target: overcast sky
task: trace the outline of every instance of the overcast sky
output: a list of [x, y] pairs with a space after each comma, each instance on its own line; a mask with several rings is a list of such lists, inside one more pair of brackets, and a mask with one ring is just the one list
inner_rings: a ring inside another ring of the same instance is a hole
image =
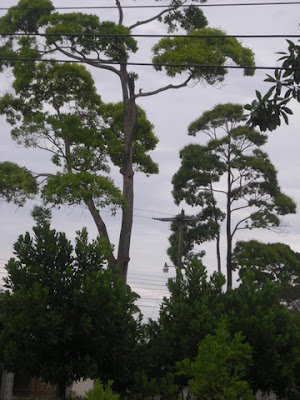
[[[184, 146], [200, 139], [187, 136], [187, 126], [204, 111], [213, 108], [216, 104], [230, 102], [245, 104], [255, 98], [255, 89], [265, 92], [268, 87], [263, 81], [266, 71], [257, 71], [254, 77], [244, 77], [242, 70], [232, 70], [228, 75], [223, 85], [216, 87], [206, 87], [202, 85], [162, 93], [153, 97], [139, 99], [137, 103], [146, 110], [148, 117], [155, 127], [155, 132], [160, 141], [152, 156], [160, 165], [160, 175], [147, 178], [142, 174], [135, 174], [135, 211], [129, 272], [129, 280], [145, 299], [139, 302], [146, 307], [141, 307], [146, 316], [156, 317], [159, 301], [151, 301], [146, 298], [159, 298], [165, 293], [164, 286], [167, 277], [174, 276], [175, 272], [172, 268], [167, 276], [162, 273], [162, 268], [165, 262], [170, 263], [165, 252], [168, 246], [169, 224], [153, 220], [152, 217], [162, 217], [178, 213], [182, 207], [188, 212], [187, 206], [176, 207], [171, 196], [171, 180], [179, 165], [179, 151]], [[299, 17], [300, 5], [287, 5], [224, 7], [205, 7], [204, 11], [210, 26], [223, 29], [228, 34], [274, 34], [278, 35], [299, 34]], [[299, 207], [300, 201], [300, 166], [299, 151], [300, 135], [298, 129], [300, 125], [299, 105], [293, 104], [295, 114], [291, 117], [289, 126], [284, 126], [270, 134], [268, 144], [265, 148], [277, 170], [282, 191], [291, 196]], [[1, 223], [0, 240], [0, 279], [4, 272], [3, 267], [6, 261], [12, 254], [12, 246], [19, 234], [31, 229], [33, 222], [29, 214], [34, 202], [22, 208], [1, 203], [0, 212]], [[17, 162], [33, 170], [46, 172], [48, 165], [44, 155], [37, 150], [25, 150], [17, 146], [10, 138], [10, 126], [1, 117], [1, 136], [0, 159]], [[52, 226], [59, 230], [65, 231], [70, 239], [74, 238], [75, 231], [87, 225], [91, 237], [96, 237], [96, 229], [87, 210], [83, 207], [63, 207], [54, 213]], [[267, 231], [251, 231], [235, 238], [239, 239], [254, 238], [267, 242], [281, 241], [289, 245], [296, 251], [300, 251], [300, 221], [299, 214], [284, 218], [285, 228], [280, 234]], [[255, 52], [256, 66], [275, 66], [278, 56], [274, 52], [287, 50], [285, 39], [243, 39], [243, 43]], [[118, 79], [108, 72], [101, 72], [91, 68], [98, 91], [104, 101], [121, 101], [120, 85]], [[155, 72], [152, 67], [131, 67], [141, 77], [135, 86], [147, 92], [172, 82], [164, 74]], [[139, 62], [150, 62], [151, 48], [156, 41], [153, 39], [140, 38], [139, 43], [140, 50], [131, 60]], [[124, 9], [124, 25], [149, 17], [155, 13], [155, 9]], [[117, 245], [120, 223], [120, 214], [113, 217], [106, 211], [105, 216], [108, 230], [113, 242]], [[135, 33], [164, 34], [163, 26], [156, 22], [138, 29]], [[216, 269], [214, 246], [207, 246], [207, 255], [204, 262], [210, 273]], [[115, 9], [90, 11], [100, 16], [101, 20], [114, 20], [118, 17]], [[83, 5], [82, 0], [55, 0], [54, 5], [58, 7], [74, 7]], [[84, 6], [113, 5], [114, 0], [85, 0]], [[158, 4], [154, 0], [121, 1], [123, 5], [151, 5]], [[10, 89], [9, 74], [5, 73], [1, 79], [1, 94]], [[1, 0], [1, 7], [12, 6], [18, 3], [14, 0]], [[210, 0], [210, 4], [224, 4], [230, 2], [222, 0]], [[245, 3], [245, 0], [231, 0], [230, 3]], [[120, 178], [116, 175], [116, 182], [120, 182]], [[226, 256], [223, 248], [223, 261]]]

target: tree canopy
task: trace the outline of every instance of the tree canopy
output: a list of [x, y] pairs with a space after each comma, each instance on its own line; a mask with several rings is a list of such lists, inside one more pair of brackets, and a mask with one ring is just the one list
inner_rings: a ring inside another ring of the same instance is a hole
[[[189, 126], [189, 134], [204, 133], [209, 139], [206, 144], [190, 144], [180, 151], [181, 165], [178, 171], [172, 179], [173, 187], [173, 195], [176, 205], [184, 200], [189, 206], [200, 207], [200, 211], [197, 215], [198, 222], [188, 228], [192, 232], [186, 237], [191, 241], [195, 236], [194, 243], [199, 243], [216, 238], [217, 248], [217, 254], [220, 254], [220, 229], [224, 216], [226, 221], [227, 251], [226, 265], [227, 269], [227, 281], [228, 287], [232, 287], [232, 244], [233, 238], [239, 230], [260, 228], [279, 227], [281, 222], [280, 216], [296, 212], [296, 205], [291, 198], [285, 195], [280, 189], [277, 178], [277, 172], [267, 154], [260, 148], [267, 142], [267, 136], [242, 123], [244, 118], [242, 105], [230, 104], [218, 104], [211, 110], [205, 112]], [[225, 205], [220, 205], [220, 196], [224, 196]], [[220, 271], [220, 260], [218, 256], [219, 266]]]
[[[20, 205], [35, 194], [39, 193], [46, 204], [57, 206], [64, 204], [73, 205], [85, 204], [91, 213], [99, 232], [108, 240], [108, 234], [103, 228], [98, 210], [109, 205], [114, 213], [117, 207], [126, 206], [126, 201], [120, 190], [114, 183], [109, 174], [112, 166], [121, 167], [124, 149], [123, 132], [123, 108], [121, 103], [104, 103], [98, 95], [91, 75], [84, 66], [73, 64], [38, 64], [29, 70], [25, 62], [18, 62], [13, 70], [15, 95], [7, 94], [0, 99], [0, 113], [5, 114], [9, 123], [13, 126], [11, 133], [12, 137], [18, 144], [28, 148], [34, 148], [50, 153], [55, 170], [36, 173], [8, 162], [0, 164], [3, 173], [0, 177], [1, 195], [8, 201], [12, 200]], [[152, 160], [148, 152], [154, 149], [158, 140], [153, 132], [153, 125], [148, 121], [145, 111], [138, 107], [139, 114], [133, 147], [133, 168], [148, 175], [158, 172], [158, 166]]]
[[254, 400], [255, 396], [251, 390], [249, 384], [245, 379], [247, 375], [247, 371], [252, 363], [252, 351], [249, 343], [244, 343], [244, 339], [240, 332], [236, 333], [231, 337], [225, 322], [219, 324], [213, 335], [207, 335], [204, 340], [200, 342], [197, 356], [193, 362], [189, 359], [185, 359], [182, 363], [178, 363], [179, 369], [179, 373], [185, 374], [190, 377], [189, 382], [189, 388], [194, 399], [230, 400]]
[[300, 310], [300, 288], [299, 284], [300, 276], [300, 254], [293, 251], [288, 245], [281, 243], [262, 243], [255, 240], [251, 240], [246, 242], [242, 241], [237, 242], [234, 249], [233, 260], [234, 268], [238, 270], [241, 278], [250, 271], [254, 271], [254, 277], [257, 287], [262, 287], [266, 284], [268, 280], [272, 281], [280, 287], [280, 300], [286, 303], [288, 308]]
[[8, 275], [5, 279], [6, 291], [1, 302], [0, 359], [6, 370], [43, 378], [47, 382], [58, 385], [63, 399], [66, 386], [81, 378], [100, 378], [105, 382], [112, 378], [115, 382], [115, 387], [121, 391], [127, 387], [130, 375], [131, 358], [138, 335], [140, 321], [138, 315], [138, 310], [134, 303], [137, 297], [128, 287], [125, 291], [123, 280], [116, 277], [116, 272], [107, 264], [110, 253], [109, 246], [105, 240], [100, 238], [89, 242], [86, 230], [77, 233], [75, 248], [63, 233], [55, 232], [44, 219], [43, 223], [38, 223], [33, 229], [33, 237], [28, 233], [20, 236], [14, 246], [15, 258], [11, 258], [6, 267]]
[[[119, 243], [115, 260], [120, 267], [122, 276], [126, 280], [128, 266], [133, 214], [134, 180], [134, 164], [145, 173], [157, 172], [157, 167], [146, 153], [155, 147], [156, 139], [150, 140], [141, 127], [141, 136], [138, 132], [139, 118], [143, 118], [143, 114], [136, 104], [136, 100], [144, 96], [151, 96], [170, 89], [177, 89], [186, 85], [191, 81], [213, 84], [223, 80], [227, 72], [224, 64], [229, 60], [236, 64], [254, 67], [254, 54], [234, 38], [225, 38], [223, 31], [207, 27], [208, 22], [198, 6], [203, 0], [196, 0], [188, 6], [184, 0], [164, 2], [165, 8], [152, 16], [129, 25], [125, 26], [125, 9], [119, 0], [115, 0], [116, 14], [111, 21], [103, 21], [96, 15], [77, 12], [63, 13], [58, 12], [50, 0], [20, 0], [18, 4], [10, 9], [0, 20], [0, 31], [10, 33], [17, 32], [26, 36], [2, 35], [3, 42], [0, 48], [1, 70], [12, 67], [19, 77], [14, 84], [14, 89], [18, 91], [22, 100], [29, 92], [36, 98], [23, 105], [9, 97], [6, 102], [14, 104], [23, 117], [27, 118], [29, 109], [34, 105], [36, 116], [34, 124], [38, 126], [58, 123], [58, 117], [43, 120], [38, 105], [39, 96], [51, 96], [52, 88], [56, 90], [55, 104], [49, 97], [49, 104], [57, 110], [66, 97], [62, 96], [67, 85], [75, 89], [70, 91], [71, 97], [83, 85], [83, 95], [78, 104], [79, 109], [86, 103], [91, 105], [85, 118], [84, 113], [76, 117], [65, 116], [59, 123], [70, 126], [82, 133], [99, 129], [97, 118], [93, 124], [93, 116], [99, 103], [93, 90], [85, 92], [86, 85], [92, 85], [90, 78], [81, 70], [83, 75], [75, 82], [66, 79], [61, 81], [61, 85], [53, 84], [63, 74], [58, 72], [60, 67], [52, 65], [58, 57], [104, 70], [119, 79], [121, 87], [122, 103], [118, 107], [123, 109], [114, 125], [118, 133], [122, 132], [121, 139], [122, 145], [114, 141], [116, 132], [112, 135], [109, 155], [114, 163], [118, 164], [123, 180], [122, 191], [116, 191], [112, 182], [107, 180], [95, 180], [86, 172], [74, 182], [67, 176], [66, 189], [78, 188], [79, 181], [88, 179], [88, 187], [104, 198], [104, 204], [122, 205], [122, 218]], [[156, 69], [164, 69], [169, 76], [184, 75], [181, 82], [139, 92], [135, 88], [138, 77], [128, 64], [130, 57], [138, 51], [138, 43], [132, 35], [135, 29], [155, 21], [160, 21], [168, 32], [180, 31], [187, 35], [200, 36], [192, 41], [187, 37], [162, 39], [154, 46], [152, 61]], [[92, 214], [98, 221], [98, 228], [103, 236], [108, 239], [108, 231], [100, 210], [93, 204], [88, 204]], [[75, 79], [75, 66], [60, 66], [71, 70], [70, 79]], [[3, 112], [11, 119], [11, 108], [3, 107]], [[34, 75], [38, 73], [43, 76], [40, 87]], [[82, 167], [82, 148], [76, 150]], [[206, 34], [218, 34], [222, 38], [208, 38]], [[98, 185], [103, 185], [104, 191], [97, 192]], [[181, 67], [171, 66], [172, 62], [181, 63]], [[212, 69], [207, 62], [216, 64]], [[56, 187], [60, 178], [51, 185]], [[253, 74], [255, 69], [250, 69], [248, 73]], [[70, 157], [66, 154], [65, 158], [70, 161]], [[70, 197], [63, 200], [70, 201]]]
[[253, 271], [244, 274], [239, 287], [224, 292], [223, 287], [225, 280], [221, 274], [214, 273], [209, 279], [205, 268], [199, 259], [195, 258], [187, 263], [187, 267], [181, 278], [176, 280], [169, 280], [170, 297], [162, 301], [158, 321], [149, 321], [141, 359], [141, 366], [144, 370], [144, 388], [154, 395], [159, 393], [162, 378], [167, 379], [175, 393], [167, 399], [177, 399], [179, 390], [188, 387], [196, 399], [216, 398], [227, 399], [252, 398], [259, 389], [265, 394], [273, 391], [279, 399], [295, 400], [299, 391], [299, 362], [300, 324], [299, 313], [292, 313], [279, 301], [281, 294], [277, 284], [269, 280], [262, 286], [258, 286]]

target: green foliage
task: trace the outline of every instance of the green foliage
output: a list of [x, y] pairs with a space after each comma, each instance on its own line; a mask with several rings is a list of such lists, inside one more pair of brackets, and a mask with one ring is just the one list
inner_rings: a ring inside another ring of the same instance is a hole
[[[71, 51], [75, 50], [85, 56], [89, 55], [93, 52], [102, 52], [108, 58], [118, 62], [126, 62], [130, 52], [134, 53], [138, 50], [136, 40], [130, 36], [124, 37], [112, 37], [109, 35], [130, 35], [130, 29], [126, 27], [110, 21], [100, 22], [99, 18], [95, 15], [81, 14], [83, 13], [73, 13], [63, 14], [55, 13], [49, 16], [49, 18], [44, 18], [42, 22], [46, 28], [46, 33], [55, 36], [47, 36], [47, 44], [52, 45], [56, 43], [63, 45], [67, 44]], [[73, 34], [99, 34], [108, 36], [83, 37], [73, 36], [60, 36], [61, 32]]]
[[227, 315], [229, 328], [232, 335], [240, 331], [252, 348], [253, 364], [247, 375], [247, 379], [254, 393], [259, 389], [265, 393], [272, 391], [281, 399], [296, 399], [299, 392], [300, 383], [299, 378], [300, 324], [299, 315], [289, 312], [284, 305], [279, 304], [279, 291], [275, 284], [269, 281], [261, 288], [257, 288], [253, 272], [249, 271], [244, 276], [241, 284], [237, 289], [228, 291], [223, 297], [223, 313]]
[[219, 104], [215, 106], [212, 110], [206, 111], [198, 118], [189, 125], [188, 130], [188, 134], [195, 137], [197, 133], [203, 131], [211, 131], [219, 128], [223, 126], [227, 123], [233, 123], [244, 120], [243, 106], [236, 104], [226, 103], [228, 104]]
[[300, 64], [300, 46], [288, 39], [288, 52], [278, 52], [283, 56], [277, 61], [282, 61], [282, 70], [276, 69], [273, 76], [267, 75], [265, 81], [273, 84], [266, 94], [262, 95], [259, 91], [256, 91], [256, 99], [250, 104], [245, 105], [245, 109], [250, 111], [249, 118], [247, 123], [252, 126], [258, 126], [263, 131], [269, 130], [272, 131], [281, 125], [282, 120], [287, 124], [289, 124], [289, 116], [293, 114], [292, 110], [287, 106], [290, 101], [294, 99], [300, 103], [300, 93], [299, 89], [300, 79], [300, 74], [299, 70]]
[[114, 394], [112, 390], [112, 386], [113, 382], [109, 380], [105, 388], [103, 386], [100, 381], [101, 380], [95, 380], [94, 383], [94, 390], [86, 393], [86, 396], [88, 400], [117, 400], [121, 399], [119, 394]]
[[224, 293], [221, 289], [225, 282], [223, 276], [215, 274], [208, 280], [203, 266], [199, 260], [194, 259], [187, 267], [186, 272], [175, 281], [169, 280], [170, 297], [163, 300], [158, 321], [149, 321], [146, 327], [146, 333], [139, 358], [139, 369], [135, 376], [136, 385], [129, 398], [141, 400], [145, 398], [150, 399], [162, 392], [162, 379], [170, 380], [169, 388], [174, 387], [172, 400], [176, 398], [175, 392], [189, 385], [194, 399], [252, 399], [257, 390], [267, 393], [273, 390], [279, 399], [295, 400], [299, 391], [299, 378], [300, 324], [299, 313], [292, 313], [278, 301], [281, 294], [278, 286], [268, 280], [264, 285], [258, 286], [252, 271], [244, 274], [241, 285]]
[[8, 202], [13, 202], [19, 206], [23, 206], [26, 200], [34, 197], [37, 193], [38, 189], [36, 179], [29, 170], [28, 171], [25, 167], [21, 167], [14, 163], [6, 161], [0, 163], [0, 196]]
[[54, 6], [50, 0], [20, 0], [17, 5], [12, 7], [8, 10], [7, 14], [0, 19], [0, 28], [1, 32], [18, 32], [20, 31], [28, 33], [37, 33], [39, 28], [39, 22], [42, 16], [48, 15], [54, 10]]
[[63, 234], [51, 229], [48, 223], [39, 224], [33, 228], [34, 234], [33, 238], [29, 233], [20, 236], [14, 247], [16, 258], [11, 258], [6, 267], [9, 276], [5, 278], [6, 290], [2, 303], [1, 320], [3, 327], [0, 336], [0, 357], [6, 369], [41, 377], [46, 381], [58, 385], [62, 393], [66, 385], [81, 378], [95, 378], [99, 375], [104, 382], [114, 378], [116, 388], [124, 390], [130, 377], [130, 371], [135, 343], [137, 339], [139, 322], [138, 310], [134, 303], [136, 296], [128, 287], [125, 291], [123, 282], [106, 263], [111, 254], [111, 249], [107, 242], [99, 238], [89, 243], [86, 230], [77, 233], [75, 249]]
[[[223, 296], [222, 291], [222, 286], [225, 280], [222, 276], [215, 274], [209, 279], [203, 266], [200, 260], [194, 258], [187, 267], [183, 276], [175, 281], [171, 280], [168, 281], [168, 286], [170, 293], [170, 297], [163, 300], [160, 311], [158, 322], [151, 321], [148, 327], [149, 340], [148, 347], [149, 355], [145, 357], [147, 362], [147, 369], [150, 375], [159, 378], [165, 377], [169, 373], [175, 373], [175, 363], [183, 360], [187, 357], [193, 359], [196, 357], [199, 344], [207, 334], [212, 333], [217, 324], [216, 315], [216, 310], [219, 299]], [[180, 387], [184, 387], [188, 381], [184, 378], [176, 378], [175, 383], [180, 385]]]
[[[50, 0], [20, 0], [16, 7], [12, 7], [0, 21], [1, 32], [11, 29], [25, 33], [38, 32], [39, 37], [3, 37], [3, 44], [0, 48], [0, 55], [7, 56], [13, 55], [20, 60], [0, 63], [0, 71], [12, 65], [15, 77], [14, 88], [17, 95], [4, 95], [0, 101], [0, 111], [14, 127], [12, 135], [17, 142], [27, 147], [35, 147], [51, 152], [54, 165], [63, 170], [67, 184], [52, 194], [46, 188], [43, 194], [46, 199], [65, 202], [78, 204], [80, 200], [74, 191], [73, 179], [78, 181], [81, 173], [96, 175], [92, 180], [97, 186], [99, 180], [105, 182], [106, 192], [92, 188], [93, 192], [105, 196], [100, 198], [83, 198], [93, 216], [99, 231], [108, 238], [107, 229], [95, 205], [101, 206], [112, 200], [113, 206], [121, 204], [120, 193], [105, 180], [110, 171], [109, 160], [120, 169], [123, 181], [123, 192], [126, 196], [118, 253], [119, 263], [124, 277], [127, 272], [132, 221], [132, 209], [134, 192], [132, 175], [135, 169], [149, 175], [158, 172], [158, 167], [148, 153], [155, 148], [157, 140], [143, 110], [136, 106], [136, 99], [141, 96], [149, 96], [171, 88], [186, 86], [191, 79], [202, 79], [210, 84], [222, 81], [227, 71], [223, 64], [228, 60], [251, 67], [246, 73], [253, 74], [253, 53], [234, 39], [226, 38], [221, 30], [206, 28], [207, 21], [198, 5], [207, 0], [192, 0], [189, 5], [183, 0], [170, 0], [165, 3], [165, 9], [152, 17], [137, 21], [130, 26], [124, 26], [124, 5], [116, 1], [116, 21], [103, 21], [96, 15], [75, 12], [65, 14], [57, 12]], [[129, 57], [138, 51], [137, 41], [132, 36], [133, 29], [156, 21], [162, 22], [169, 31], [182, 30], [192, 35], [199, 35], [199, 41], [180, 38], [160, 41], [154, 48], [154, 62], [183, 62], [184, 68], [164, 67], [170, 77], [185, 71], [187, 76], [180, 85], [171, 85], [141, 93], [136, 93], [135, 82], [138, 78], [136, 72], [128, 70]], [[104, 105], [95, 91], [94, 83], [85, 68], [72, 65], [52, 65], [58, 56], [78, 61], [114, 74], [120, 80], [122, 104]], [[216, 62], [217, 68], [211, 72], [206, 68], [189, 68], [192, 63], [207, 65]], [[222, 38], [209, 38], [203, 36], [218, 33]], [[30, 58], [34, 60], [31, 65], [20, 58]], [[53, 55], [53, 63], [43, 63]], [[68, 191], [67, 197], [61, 194], [65, 187]], [[77, 176], [70, 180], [70, 172]]]
[[174, 374], [169, 373], [165, 376], [161, 377], [148, 377], [145, 370], [135, 372], [134, 381], [134, 386], [132, 391], [131, 389], [128, 399], [133, 400], [154, 400], [159, 396], [163, 400], [176, 400], [178, 397], [179, 386], [174, 382], [175, 378]]
[[118, 206], [126, 205], [126, 202], [119, 189], [115, 187], [111, 179], [86, 172], [79, 172], [74, 174], [72, 173], [58, 173], [49, 177], [42, 190], [42, 196], [46, 203], [51, 203], [56, 205], [63, 204], [80, 204], [85, 200], [92, 198], [95, 198], [95, 204], [99, 207], [111, 206], [113, 211]]
[[[222, 211], [215, 209], [212, 199], [211, 205], [204, 208], [202, 210], [199, 214], [192, 216], [185, 215], [192, 220], [188, 224], [184, 224], [183, 229], [183, 265], [184, 265], [191, 261], [194, 256], [203, 257], [205, 254], [204, 250], [196, 253], [194, 250], [195, 245], [200, 245], [206, 241], [217, 239], [216, 238], [219, 232], [219, 225], [218, 220], [222, 220], [223, 216], [217, 214]], [[171, 229], [172, 233], [169, 237], [170, 246], [167, 251], [168, 254], [174, 265], [177, 265], [179, 236], [179, 222], [173, 222], [171, 225]], [[180, 214], [176, 216], [180, 221]]]
[[[251, 50], [242, 46], [235, 38], [225, 38], [225, 33], [219, 29], [207, 28], [202, 28], [190, 32], [190, 34], [199, 36], [198, 40], [194, 39], [192, 40], [187, 37], [183, 38], [165, 38], [160, 40], [153, 48], [154, 57], [151, 61], [155, 64], [178, 64], [183, 66], [155, 66], [156, 70], [161, 70], [164, 68], [168, 76], [172, 77], [185, 71], [189, 71], [195, 79], [202, 79], [207, 83], [212, 85], [223, 81], [228, 71], [224, 65], [230, 58], [236, 65], [254, 66], [254, 56]], [[254, 69], [245, 69], [245, 75], [254, 75]], [[222, 38], [203, 38], [210, 35], [217, 35]], [[216, 68], [204, 68], [206, 66], [216, 66]], [[195, 67], [195, 65], [205, 66], [203, 68]]]
[[243, 276], [247, 271], [252, 270], [255, 274], [255, 281], [260, 285], [264, 285], [268, 279], [274, 282], [285, 284], [289, 283], [293, 284], [300, 275], [300, 254], [293, 251], [288, 245], [281, 243], [262, 243], [255, 240], [253, 240], [246, 242], [237, 242], [235, 249], [235, 262], [241, 276]]
[[250, 270], [254, 272], [254, 280], [259, 288], [263, 287], [269, 279], [278, 285], [280, 285], [280, 299], [286, 303], [289, 308], [294, 309], [299, 309], [300, 305], [300, 254], [293, 251], [288, 245], [281, 243], [262, 243], [255, 240], [245, 242], [237, 242], [234, 251], [234, 267], [239, 270], [239, 274], [241, 278]]
[[249, 385], [245, 379], [247, 370], [250, 366], [252, 361], [251, 357], [252, 353], [251, 348], [248, 343], [243, 343], [244, 339], [240, 332], [231, 337], [225, 323], [220, 323], [213, 336], [208, 334], [200, 343], [197, 356], [193, 363], [190, 359], [186, 359], [180, 364], [178, 364], [179, 373], [189, 376], [189, 387], [194, 399], [231, 400], [254, 400], [254, 396], [250, 389]]
[[[194, 5], [190, 5], [182, 9], [178, 8], [173, 10], [161, 19], [168, 27], [168, 32], [172, 33], [180, 28], [184, 30], [188, 33], [197, 29], [204, 28], [208, 22], [201, 9]], [[179, 3], [184, 3], [182, 2], [175, 1], [179, 7]], [[206, 0], [202, 0], [201, 3], [207, 2]]]
[[[66, 204], [80, 204], [92, 198], [97, 207], [111, 206], [113, 212], [117, 207], [127, 205], [120, 191], [106, 174], [110, 171], [108, 157], [118, 168], [122, 166], [124, 150], [124, 112], [122, 103], [104, 104], [97, 93], [92, 77], [85, 67], [74, 64], [37, 64], [35, 68], [29, 69], [25, 62], [18, 62], [14, 69], [15, 80], [13, 85], [17, 95], [5, 94], [0, 101], [0, 113], [7, 115], [7, 121], [15, 126], [11, 136], [21, 145], [49, 151], [53, 154], [52, 161], [58, 167], [63, 167], [65, 171], [47, 175], [41, 191], [44, 201], [55, 205]], [[155, 148], [158, 140], [153, 132], [153, 126], [148, 120], [144, 111], [139, 106], [137, 127], [133, 147], [133, 162], [136, 166], [136, 170], [144, 172], [148, 175], [158, 172], [158, 167], [147, 153]], [[6, 170], [6, 192], [15, 193], [11, 185], [18, 182], [12, 172]], [[25, 202], [27, 192], [23, 190], [22, 202]]]
[[[209, 139], [205, 145], [190, 144], [180, 151], [181, 166], [172, 179], [173, 189], [172, 193], [176, 204], [185, 201], [188, 205], [201, 207], [201, 211], [194, 217], [200, 220], [186, 225], [187, 235], [187, 242], [183, 252], [187, 253], [191, 251], [193, 244], [200, 244], [207, 240], [219, 239], [220, 226], [225, 217], [231, 228], [227, 232], [227, 270], [231, 276], [231, 250], [233, 237], [239, 229], [248, 229], [277, 227], [281, 224], [280, 216], [296, 212], [296, 205], [292, 199], [281, 192], [277, 178], [277, 172], [266, 153], [259, 148], [266, 143], [267, 136], [254, 130], [241, 122], [244, 120], [243, 109], [240, 105], [230, 104], [218, 105], [211, 110], [205, 112], [189, 126], [189, 134], [194, 135], [198, 132], [205, 134]], [[225, 206], [220, 207], [222, 196], [225, 197]], [[225, 187], [219, 184], [225, 179]], [[172, 247], [175, 241], [171, 235]], [[238, 210], [244, 211], [239, 217]], [[169, 254], [175, 253], [171, 248]]]
[[[141, 171], [147, 175], [158, 173], [158, 166], [147, 153], [148, 152], [155, 149], [158, 140], [153, 131], [153, 126], [147, 118], [146, 112], [141, 107], [137, 106], [137, 111], [138, 115], [137, 120], [137, 126], [134, 137], [133, 148], [133, 163], [137, 171]], [[107, 144], [107, 151], [114, 165], [121, 167], [123, 159], [124, 149], [124, 112], [122, 103], [110, 103], [106, 104], [102, 103], [100, 109], [100, 113], [107, 127], [104, 132]]]

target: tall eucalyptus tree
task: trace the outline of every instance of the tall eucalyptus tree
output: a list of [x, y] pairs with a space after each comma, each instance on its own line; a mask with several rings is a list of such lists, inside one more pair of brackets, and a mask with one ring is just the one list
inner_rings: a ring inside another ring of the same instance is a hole
[[[203, 0], [195, 0], [189, 5], [186, 0], [168, 0], [159, 11], [155, 10], [152, 15], [129, 25], [125, 26], [125, 10], [122, 0], [114, 0], [116, 14], [111, 21], [101, 21], [99, 16], [77, 12], [60, 13], [49, 0], [20, 0], [17, 6], [11, 8], [0, 20], [0, 29], [3, 41], [0, 51], [2, 69], [25, 62], [28, 67], [26, 72], [30, 74], [33, 62], [37, 65], [52, 57], [62, 57], [67, 61], [79, 62], [108, 72], [119, 79], [123, 106], [123, 126], [122, 130], [123, 152], [121, 159], [120, 171], [123, 180], [122, 195], [126, 202], [123, 206], [119, 242], [115, 260], [120, 267], [122, 276], [126, 280], [128, 265], [130, 258], [130, 246], [133, 218], [134, 186], [134, 172], [133, 163], [134, 153], [133, 144], [137, 129], [139, 112], [135, 101], [142, 97], [152, 96], [167, 90], [183, 88], [190, 82], [201, 82], [210, 85], [223, 81], [227, 72], [226, 63], [227, 59], [238, 65], [254, 67], [254, 57], [251, 50], [242, 46], [235, 38], [228, 38], [222, 30], [207, 27], [207, 21], [199, 7]], [[138, 44], [133, 35], [136, 29], [156, 21], [161, 22], [169, 33], [179, 30], [184, 33], [182, 37], [169, 37], [161, 39], [153, 48], [152, 62], [156, 70], [164, 70], [170, 78], [183, 75], [181, 82], [175, 84], [171, 83], [159, 88], [152, 88], [141, 93], [136, 88], [137, 74], [130, 69], [130, 56], [138, 51]], [[101, 232], [105, 237], [107, 229], [102, 215], [98, 210]], [[255, 69], [245, 69], [245, 75], [253, 75]], [[25, 38], [15, 35], [11, 33], [25, 34]], [[28, 58], [33, 61], [28, 64]], [[17, 64], [15, 58], [19, 58]]]

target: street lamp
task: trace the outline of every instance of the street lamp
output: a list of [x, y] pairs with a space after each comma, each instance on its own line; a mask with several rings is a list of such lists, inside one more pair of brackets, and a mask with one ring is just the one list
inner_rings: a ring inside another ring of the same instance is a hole
[[175, 266], [169, 265], [165, 262], [164, 266], [163, 267], [163, 271], [164, 273], [168, 273], [169, 272], [169, 268], [172, 267], [177, 268]]

